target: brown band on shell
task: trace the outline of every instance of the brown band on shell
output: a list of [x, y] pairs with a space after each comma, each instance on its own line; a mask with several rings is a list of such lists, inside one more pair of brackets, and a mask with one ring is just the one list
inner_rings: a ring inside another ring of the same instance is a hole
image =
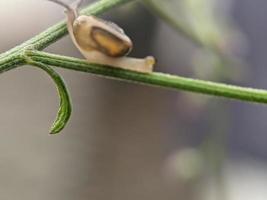
[[124, 56], [128, 54], [132, 47], [131, 43], [129, 43], [126, 41], [125, 41], [118, 36], [100, 27], [93, 26], [91, 30], [91, 37], [97, 45], [99, 50], [100, 51], [109, 56], [114, 57], [120, 57]]

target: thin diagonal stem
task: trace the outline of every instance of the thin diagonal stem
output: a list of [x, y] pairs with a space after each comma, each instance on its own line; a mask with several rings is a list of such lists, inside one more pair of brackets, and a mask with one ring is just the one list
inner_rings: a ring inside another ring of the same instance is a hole
[[125, 70], [108, 67], [94, 64], [90, 64], [86, 61], [80, 59], [63, 56], [56, 55], [37, 51], [26, 51], [27, 55], [33, 60], [50, 65], [66, 69], [68, 69], [100, 75], [110, 78], [116, 78], [121, 80], [151, 85], [164, 87], [165, 88], [170, 88], [178, 90], [182, 90], [222, 97], [240, 100], [244, 101], [262, 103], [267, 104], [267, 90], [253, 89], [251, 88], [235, 86], [226, 84], [207, 81], [189, 78], [161, 73], [157, 73], [145, 74], [133, 72]]

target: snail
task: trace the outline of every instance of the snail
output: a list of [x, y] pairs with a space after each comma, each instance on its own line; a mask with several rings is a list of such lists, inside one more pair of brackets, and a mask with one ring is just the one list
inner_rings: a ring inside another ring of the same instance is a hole
[[68, 31], [73, 42], [78, 49], [88, 62], [92, 63], [105, 65], [129, 70], [144, 73], [150, 73], [153, 71], [153, 67], [155, 63], [154, 57], [150, 56], [143, 58], [138, 58], [126, 57], [132, 49], [133, 45], [131, 40], [124, 32], [119, 26], [111, 22], [93, 16], [79, 15], [78, 13], [78, 9], [82, 2], [82, 0], [78, 0], [70, 5], [67, 4], [60, 0], [47, 0], [63, 6], [66, 10], [65, 9], [65, 13], [67, 17], [67, 25]]

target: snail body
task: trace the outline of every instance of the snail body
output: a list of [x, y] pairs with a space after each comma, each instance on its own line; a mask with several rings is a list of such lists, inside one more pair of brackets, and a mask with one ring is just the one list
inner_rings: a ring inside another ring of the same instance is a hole
[[153, 71], [153, 65], [155, 64], [155, 60], [151, 55], [143, 59], [137, 58], [126, 57], [128, 53], [132, 50], [133, 45], [131, 39], [126, 35], [122, 29], [115, 24], [101, 19], [94, 16], [78, 15], [77, 9], [80, 4], [82, 0], [78, 0], [76, 3], [71, 6], [64, 3], [59, 0], [48, 0], [66, 7], [67, 25], [68, 31], [73, 42], [78, 49], [85, 58], [91, 63], [107, 65], [108, 66], [121, 68], [144, 73], [149, 73]]

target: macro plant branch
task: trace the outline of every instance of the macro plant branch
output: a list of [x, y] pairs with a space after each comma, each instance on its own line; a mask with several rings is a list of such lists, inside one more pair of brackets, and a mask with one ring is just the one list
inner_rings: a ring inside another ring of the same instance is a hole
[[[60, 108], [56, 119], [51, 129], [51, 133], [58, 133], [64, 128], [69, 119], [71, 112], [71, 103], [67, 88], [61, 76], [55, 72], [55, 71], [51, 66], [99, 75], [108, 78], [115, 78], [125, 81], [132, 82], [181, 90], [228, 98], [235, 99], [243, 101], [267, 104], [267, 90], [262, 90], [236, 86], [189, 78], [179, 76], [156, 72], [149, 74], [144, 74], [126, 70], [99, 65], [91, 63], [85, 60], [52, 54], [41, 51], [46, 47], [55, 42], [67, 34], [67, 30], [65, 22], [60, 22], [40, 34], [20, 45], [0, 55], [0, 74], [2, 73], [24, 65], [32, 65], [38, 67], [46, 72], [54, 81], [58, 89], [60, 100]], [[122, 4], [128, 3], [134, 0], [101, 0], [91, 5], [82, 11], [83, 14], [98, 15]]]

